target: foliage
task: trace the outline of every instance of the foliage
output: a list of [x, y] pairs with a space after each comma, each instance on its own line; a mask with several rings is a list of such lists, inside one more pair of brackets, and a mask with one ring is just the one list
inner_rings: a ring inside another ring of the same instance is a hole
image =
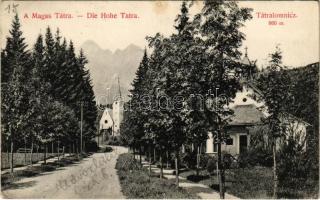
[[49, 27], [46, 30], [45, 36], [39, 35], [34, 46], [30, 51], [26, 50], [27, 46], [24, 41], [18, 15], [13, 18], [12, 27], [7, 38], [6, 47], [1, 51], [2, 61], [1, 86], [2, 94], [1, 99], [2, 129], [1, 133], [6, 150], [12, 146], [12, 152], [21, 146], [21, 138], [28, 143], [26, 147], [30, 148], [34, 144], [40, 145], [55, 141], [64, 146], [71, 149], [72, 144], [79, 144], [79, 139], [78, 132], [80, 128], [78, 122], [81, 118], [80, 111], [80, 102], [82, 103], [83, 111], [83, 138], [84, 142], [89, 141], [94, 137], [95, 133], [96, 107], [89, 73], [85, 68], [87, 61], [82, 51], [76, 57], [72, 41], [68, 45], [65, 38], [61, 44], [61, 37], [59, 31], [53, 36]]
[[131, 198], [159, 199], [160, 198], [199, 198], [194, 194], [190, 193], [182, 188], [177, 188], [172, 181], [166, 180], [161, 180], [157, 177], [149, 177], [148, 172], [146, 169], [139, 167], [141, 166], [138, 162], [134, 160], [133, 155], [127, 154], [121, 154], [117, 160], [116, 169], [118, 169], [118, 173], [122, 191], [126, 197]]
[[213, 157], [209, 159], [208, 160], [206, 167], [207, 170], [210, 175], [214, 175], [213, 174], [217, 167], [217, 159], [214, 157]]
[[87, 141], [85, 145], [86, 149], [84, 149], [88, 152], [97, 152], [99, 149], [99, 147], [96, 141], [94, 140], [90, 140], [88, 141]]
[[123, 144], [122, 137], [120, 136], [110, 136], [106, 142], [107, 145], [109, 145], [122, 146]]
[[132, 154], [121, 154], [117, 160], [116, 167], [114, 167], [118, 170], [125, 171], [133, 170], [137, 170], [141, 169], [142, 166], [141, 165], [138, 161], [135, 160]]
[[316, 181], [318, 183], [318, 177], [314, 177], [310, 172], [310, 166], [308, 163], [309, 158], [308, 158], [303, 145], [299, 144], [298, 140], [294, 137], [290, 137], [283, 145], [278, 155], [279, 164], [278, 167], [278, 171], [279, 183], [280, 187], [282, 187], [294, 190], [303, 190], [314, 189]]

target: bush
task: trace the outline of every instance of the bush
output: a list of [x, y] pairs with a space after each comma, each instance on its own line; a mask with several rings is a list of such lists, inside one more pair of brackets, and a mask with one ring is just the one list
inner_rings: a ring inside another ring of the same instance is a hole
[[273, 164], [272, 153], [262, 149], [254, 148], [256, 149], [248, 149], [246, 152], [239, 155], [238, 160], [239, 167], [243, 168], [247, 167], [260, 166], [271, 167]]
[[104, 152], [112, 152], [113, 151], [112, 147], [107, 146], [106, 148], [105, 146]]
[[186, 166], [184, 167], [191, 169], [195, 169], [196, 167], [197, 161], [196, 157], [197, 158], [196, 152], [185, 152], [187, 153], [182, 153], [180, 157], [181, 163], [181, 165]]
[[135, 160], [133, 155], [128, 153], [126, 154], [122, 154], [117, 160], [116, 167], [114, 167], [118, 170], [126, 171], [133, 170], [137, 170], [141, 169], [142, 166], [141, 165], [137, 160]]
[[222, 155], [222, 162], [224, 169], [230, 169], [230, 168], [232, 164], [233, 162], [234, 164], [234, 158], [231, 154], [225, 153], [223, 154]]
[[207, 154], [201, 154], [200, 157], [200, 168], [206, 168], [207, 166], [207, 164], [210, 158], [211, 159], [213, 158]]
[[133, 155], [129, 154], [121, 154], [118, 159], [116, 165], [123, 194], [128, 198], [133, 199], [173, 199], [171, 198], [181, 199], [198, 198], [196, 195], [192, 194], [185, 190], [181, 188], [177, 188], [173, 180], [169, 180], [165, 179], [162, 180], [157, 177], [153, 175], [149, 178], [148, 170], [141, 167], [138, 162], [133, 159]]
[[209, 159], [208, 160], [206, 167], [207, 170], [210, 175], [211, 175], [213, 174], [215, 169], [216, 169], [217, 165], [217, 161], [215, 157], [212, 157]]
[[123, 142], [121, 138], [119, 137], [121, 136], [110, 136], [106, 142], [107, 145], [122, 146], [123, 146]]
[[86, 151], [89, 152], [97, 152], [99, 149], [97, 142], [93, 140], [89, 140], [91, 141], [86, 142]]
[[301, 188], [304, 186], [308, 178], [308, 172], [309, 166], [305, 164], [307, 163], [307, 158], [306, 156], [302, 146], [297, 143], [294, 139], [289, 139], [287, 143], [285, 143], [281, 149], [278, 154], [277, 160], [279, 160], [278, 163], [277, 169], [278, 171], [279, 185], [296, 189]]

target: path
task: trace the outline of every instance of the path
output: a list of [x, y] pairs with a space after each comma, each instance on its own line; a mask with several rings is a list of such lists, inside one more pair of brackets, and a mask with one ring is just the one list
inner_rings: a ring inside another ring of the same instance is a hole
[[[202, 199], [220, 199], [219, 193], [213, 190], [208, 186], [200, 183], [196, 183], [189, 181], [184, 177], [179, 176], [179, 186], [188, 190], [194, 192]], [[174, 170], [172, 169], [163, 169], [163, 173], [165, 178], [170, 179], [175, 179], [175, 175], [173, 175]], [[151, 165], [151, 170], [156, 173], [159, 174], [160, 174], [160, 169], [155, 166], [156, 165]], [[239, 198], [227, 193], [225, 193], [225, 199], [239, 199]], [[143, 162], [143, 166], [145, 167], [149, 167], [149, 163], [147, 162]]]
[[125, 147], [112, 147], [114, 148], [113, 152], [107, 153], [96, 153], [78, 163], [77, 163], [60, 168], [52, 172], [47, 172], [37, 176], [28, 178], [24, 178], [19, 181], [15, 182], [11, 188], [3, 191], [2, 192], [3, 197], [8, 198], [54, 198], [59, 199], [66, 198], [70, 198], [74, 199], [79, 198], [86, 198], [90, 199], [97, 198], [125, 198], [122, 193], [115, 167], [116, 161], [119, 155], [128, 151]]

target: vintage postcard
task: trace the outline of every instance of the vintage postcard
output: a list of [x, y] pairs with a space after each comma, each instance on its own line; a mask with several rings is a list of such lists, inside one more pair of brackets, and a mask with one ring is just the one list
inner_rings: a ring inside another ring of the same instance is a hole
[[5, 1], [0, 3], [1, 65], [1, 197], [7, 199], [216, 199], [319, 199], [319, 1], [250, 1], [218, 0], [190, 1], [41, 1]]

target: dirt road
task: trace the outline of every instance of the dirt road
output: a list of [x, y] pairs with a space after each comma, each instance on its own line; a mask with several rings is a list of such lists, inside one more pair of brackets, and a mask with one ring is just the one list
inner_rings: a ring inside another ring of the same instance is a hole
[[127, 152], [127, 149], [123, 147], [115, 147], [112, 153], [96, 153], [78, 163], [64, 167], [52, 172], [48, 172], [37, 176], [23, 179], [14, 183], [12, 188], [2, 191], [3, 197], [8, 198], [73, 198], [71, 199], [80, 198], [125, 198], [122, 194], [117, 174], [115, 168], [116, 160], [119, 154]]

